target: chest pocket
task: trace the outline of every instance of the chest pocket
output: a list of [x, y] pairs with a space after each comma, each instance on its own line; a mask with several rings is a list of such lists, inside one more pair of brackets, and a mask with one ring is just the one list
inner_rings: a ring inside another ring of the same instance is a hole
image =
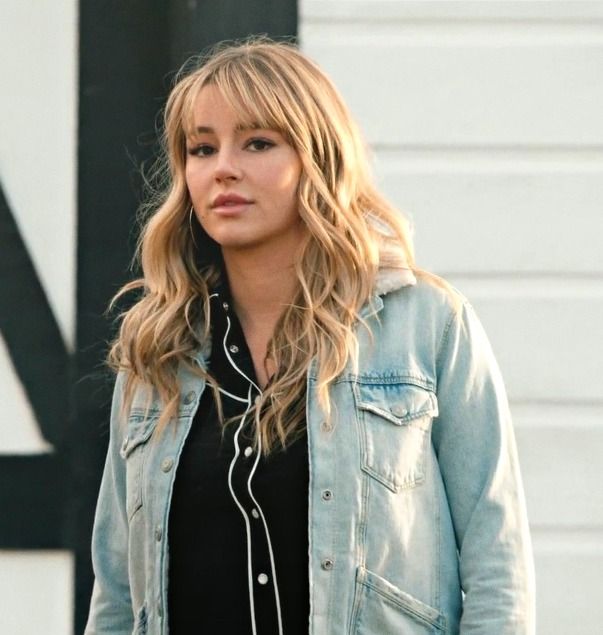
[[156, 426], [160, 414], [151, 412], [143, 414], [133, 411], [130, 415], [127, 426], [127, 433], [120, 450], [120, 454], [126, 463], [126, 506], [129, 521], [143, 504], [143, 471], [146, 457], [148, 453], [148, 442], [151, 437]]
[[425, 463], [430, 441], [431, 420], [438, 414], [437, 398], [433, 392], [415, 384], [407, 383], [367, 384], [357, 383], [354, 388], [360, 426], [362, 449], [361, 468], [392, 491], [396, 492], [417, 486], [425, 479]]

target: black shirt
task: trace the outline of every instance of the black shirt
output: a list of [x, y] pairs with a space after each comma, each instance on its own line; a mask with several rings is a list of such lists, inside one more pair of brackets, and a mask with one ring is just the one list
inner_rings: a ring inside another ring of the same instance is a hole
[[[257, 635], [308, 634], [309, 602], [308, 573], [308, 454], [305, 434], [283, 450], [277, 449], [266, 459], [258, 455], [252, 443], [253, 416], [249, 416], [221, 427], [212, 390], [208, 385], [204, 391], [179, 460], [171, 502], [168, 536], [170, 552], [168, 602], [170, 635], [208, 634]], [[242, 329], [232, 308], [227, 288], [223, 286], [211, 297], [212, 351], [209, 366], [210, 372], [225, 392], [221, 393], [225, 419], [244, 413], [259, 393], [252, 360]]]

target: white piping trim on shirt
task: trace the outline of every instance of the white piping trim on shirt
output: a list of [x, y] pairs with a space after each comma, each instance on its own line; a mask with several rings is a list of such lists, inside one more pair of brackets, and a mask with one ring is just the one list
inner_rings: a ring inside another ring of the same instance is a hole
[[[234, 500], [244, 517], [247, 537], [248, 569], [248, 579], [253, 635], [257, 635], [254, 600], [252, 560], [251, 535], [249, 516], [235, 495], [232, 483], [232, 474], [236, 461], [240, 454], [238, 438], [246, 420], [248, 412], [251, 408], [251, 397], [252, 385], [261, 394], [261, 390], [236, 364], [230, 355], [226, 343], [231, 327], [230, 317], [226, 314], [227, 328], [223, 340], [223, 346], [224, 352], [232, 367], [249, 382], [249, 387], [247, 399], [235, 398], [247, 402], [247, 408], [234, 436], [235, 454], [229, 466], [228, 479], [229, 489]], [[251, 482], [261, 455], [261, 440], [258, 435], [258, 451], [247, 482], [247, 489], [252, 500], [261, 517], [267, 540], [274, 586], [274, 590], [279, 630], [279, 635], [283, 635], [282, 617], [274, 556], [269, 530], [263, 511], [254, 496], [251, 489]]]
[[255, 613], [253, 585], [252, 556], [250, 522], [248, 514], [236, 496], [232, 483], [232, 474], [236, 461], [240, 454], [238, 440], [238, 436], [245, 422], [247, 413], [249, 410], [251, 402], [251, 384], [249, 387], [248, 407], [242, 418], [238, 428], [234, 436], [235, 454], [229, 466], [228, 479], [228, 484], [231, 495], [242, 514], [244, 518], [246, 530], [247, 548], [247, 555], [248, 583], [252, 628], [253, 635], [257, 635], [257, 631]]
[[249, 494], [259, 513], [262, 520], [265, 531], [268, 541], [268, 546], [270, 557], [271, 570], [274, 582], [274, 588], [277, 612], [279, 627], [279, 635], [283, 635], [281, 609], [280, 602], [280, 598], [277, 581], [274, 555], [267, 523], [265, 516], [259, 504], [253, 494], [251, 488], [251, 481], [258, 465], [261, 454], [261, 440], [258, 435], [258, 451], [251, 471], [248, 479], [247, 486]]
[[218, 389], [220, 393], [224, 394], [233, 399], [240, 402], [247, 403], [248, 403], [248, 398], [242, 398], [231, 393], [219, 387]]

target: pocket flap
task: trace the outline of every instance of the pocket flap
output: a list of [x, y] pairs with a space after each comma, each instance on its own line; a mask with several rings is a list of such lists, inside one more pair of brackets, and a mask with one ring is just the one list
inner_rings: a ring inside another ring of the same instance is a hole
[[434, 417], [438, 414], [437, 396], [431, 391], [417, 385], [406, 383], [376, 384], [366, 384], [358, 383], [355, 387], [355, 393], [358, 409], [372, 412], [397, 425], [403, 425], [408, 422], [426, 415]]
[[127, 434], [122, 443], [120, 451], [121, 457], [125, 459], [131, 454], [134, 449], [148, 440], [154, 431], [158, 417], [157, 415], [146, 416], [140, 415], [131, 415], [128, 421], [127, 430]]

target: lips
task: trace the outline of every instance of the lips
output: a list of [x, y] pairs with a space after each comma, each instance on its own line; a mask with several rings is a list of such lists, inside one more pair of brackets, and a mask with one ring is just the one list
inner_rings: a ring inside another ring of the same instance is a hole
[[222, 194], [216, 197], [212, 203], [212, 208], [223, 208], [234, 207], [248, 204], [252, 202], [252, 201], [236, 194]]

